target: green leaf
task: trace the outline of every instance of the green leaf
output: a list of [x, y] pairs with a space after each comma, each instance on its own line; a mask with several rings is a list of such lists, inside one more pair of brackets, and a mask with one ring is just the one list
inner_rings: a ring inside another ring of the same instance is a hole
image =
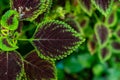
[[36, 31], [33, 36], [32, 43], [36, 49], [40, 56], [42, 56], [47, 59], [60, 59], [67, 56], [68, 55], [78, 48], [79, 45], [84, 41], [83, 37], [68, 25], [65, 23], [60, 21], [56, 21], [52, 20], [54, 21], [49, 21], [43, 22], [40, 24], [36, 30]]
[[92, 0], [92, 2], [95, 6], [103, 15], [108, 16], [108, 15], [111, 11], [112, 9], [112, 5], [114, 0]]
[[21, 78], [23, 75], [23, 65], [21, 56], [18, 54], [19, 53], [14, 51], [10, 52], [6, 52], [0, 51], [0, 80], [21, 80]]
[[32, 21], [37, 18], [37, 17], [45, 12], [47, 11], [45, 10], [47, 10], [51, 7], [48, 5], [51, 5], [52, 1], [53, 0], [26, 0], [28, 1], [24, 0], [10, 0], [10, 5], [11, 9], [15, 10], [20, 14], [20, 18], [21, 20], [25, 20]]
[[16, 30], [18, 27], [19, 21], [18, 20], [19, 16], [17, 12], [13, 10], [11, 10], [7, 11], [2, 17], [1, 22], [2, 27], [3, 27], [9, 30]]
[[27, 55], [26, 56], [24, 60], [24, 66], [27, 79], [28, 80], [56, 80], [56, 74], [55, 65], [54, 61], [52, 61], [48, 60], [50, 61], [42, 59], [38, 56], [36, 51], [34, 50], [32, 51]]
[[0, 37], [0, 49], [4, 51], [12, 51], [18, 48], [16, 45], [16, 44], [13, 43], [12, 40], [11, 40], [7, 38]]

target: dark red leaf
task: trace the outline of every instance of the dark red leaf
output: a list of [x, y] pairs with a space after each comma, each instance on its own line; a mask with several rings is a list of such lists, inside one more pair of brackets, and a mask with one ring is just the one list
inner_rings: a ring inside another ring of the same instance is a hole
[[20, 80], [21, 78], [20, 73], [21, 75], [22, 65], [22, 61], [20, 55], [19, 56], [17, 52], [12, 52], [14, 51], [10, 52], [0, 52], [0, 80], [14, 80], [19, 79]]
[[101, 48], [99, 51], [99, 57], [101, 61], [105, 61], [109, 59], [111, 56], [111, 49], [110, 51], [109, 47], [103, 47], [105, 48]]
[[80, 33], [80, 27], [77, 22], [73, 19], [66, 19], [66, 21], [65, 22], [70, 25], [73, 29]]
[[114, 41], [111, 43], [112, 47], [112, 48], [114, 51], [119, 53], [120, 49], [120, 42], [118, 41]]
[[49, 10], [47, 9], [51, 7], [48, 5], [51, 5], [51, 0], [11, 0], [11, 8], [17, 10], [20, 14], [20, 18], [22, 19], [26, 19], [31, 21], [38, 17], [39, 15], [44, 13], [45, 12], [47, 11], [45, 10]]
[[50, 21], [48, 22], [44, 22], [39, 25], [38, 28], [35, 33], [33, 38], [34, 38], [32, 42], [34, 46], [38, 51], [38, 52], [42, 52], [41, 53], [44, 57], [45, 58], [49, 58], [60, 59], [68, 55], [79, 46], [80, 43], [81, 45], [81, 41], [82, 43], [84, 39], [81, 36], [81, 35], [74, 30], [68, 25], [60, 21]]
[[92, 2], [100, 12], [101, 12], [106, 16], [107, 16], [108, 12], [109, 14], [112, 7], [113, 1], [114, 0], [92, 0]]
[[80, 1], [80, 5], [85, 12], [87, 12], [87, 14], [91, 15], [92, 9], [92, 4], [91, 0], [78, 0]]
[[101, 45], [105, 44], [108, 40], [109, 36], [109, 31], [107, 27], [106, 26], [102, 24], [99, 24], [95, 26], [95, 31], [98, 42], [99, 40], [100, 45]]
[[57, 77], [55, 76], [56, 72], [55, 73], [56, 70], [55, 69], [54, 62], [49, 60], [49, 61], [42, 59], [38, 56], [36, 51], [33, 51], [29, 53], [25, 58], [24, 65], [26, 76], [28, 80], [53, 80]]

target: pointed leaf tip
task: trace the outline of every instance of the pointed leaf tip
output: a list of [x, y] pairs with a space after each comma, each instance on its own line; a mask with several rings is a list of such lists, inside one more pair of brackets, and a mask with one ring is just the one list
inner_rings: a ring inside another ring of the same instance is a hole
[[35, 33], [33, 37], [34, 39], [33, 38], [32, 42], [34, 46], [40, 54], [42, 56], [45, 58], [50, 59], [60, 59], [67, 56], [68, 55], [78, 47], [84, 40], [80, 34], [78, 33], [68, 25], [66, 23], [59, 21], [46, 21], [48, 22], [44, 22], [39, 25], [38, 28]]

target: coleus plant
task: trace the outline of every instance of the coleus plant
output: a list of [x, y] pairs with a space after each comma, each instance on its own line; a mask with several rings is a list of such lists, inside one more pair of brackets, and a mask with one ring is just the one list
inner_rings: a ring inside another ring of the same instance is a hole
[[[119, 27], [117, 23], [117, 18], [118, 8], [116, 7], [120, 7], [117, 5], [119, 5], [119, 1], [117, 0], [79, 0], [79, 4], [83, 3], [81, 7], [86, 14], [88, 14], [88, 16], [85, 15], [83, 18], [83, 19], [80, 20], [80, 24], [82, 28], [82, 30], [84, 34], [84, 36], [87, 36], [85, 37], [89, 39], [87, 41], [88, 45], [88, 49], [92, 55], [96, 53], [97, 53], [99, 58], [101, 62], [105, 62], [106, 60], [110, 59], [110, 58], [113, 52], [114, 53], [119, 53], [119, 47], [120, 49], [119, 43], [119, 39], [118, 37], [119, 33], [119, 29], [118, 29]], [[89, 30], [88, 34], [85, 32]], [[89, 19], [90, 17], [91, 21]], [[117, 38], [114, 37], [116, 36]], [[93, 20], [94, 19], [96, 20]]]
[[[0, 30], [0, 80], [57, 80], [56, 75], [55, 60], [57, 60], [61, 59], [65, 57], [71, 53], [78, 48], [78, 47], [85, 39], [73, 28], [69, 25], [61, 21], [55, 20], [47, 20], [40, 22], [41, 21], [41, 17], [44, 17], [45, 13], [49, 10], [52, 3], [52, 0], [10, 0], [10, 10], [7, 11], [2, 17], [0, 23], [1, 23]], [[32, 38], [22, 38], [20, 37], [21, 31], [22, 30], [21, 27], [23, 26], [22, 22], [26, 20], [34, 23], [37, 25], [37, 29], [36, 29]], [[34, 50], [31, 51], [23, 57], [16, 49], [17, 49], [20, 47], [17, 45], [18, 41], [28, 41], [34, 46]]]

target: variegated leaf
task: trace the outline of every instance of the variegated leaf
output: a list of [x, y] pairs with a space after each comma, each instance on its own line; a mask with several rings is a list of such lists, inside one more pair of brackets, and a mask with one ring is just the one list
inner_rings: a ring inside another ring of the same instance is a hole
[[110, 12], [112, 8], [112, 5], [114, 0], [92, 0], [92, 2], [95, 6], [103, 15], [107, 16]]
[[100, 24], [96, 24], [95, 29], [95, 31], [96, 37], [99, 43], [99, 45], [104, 46], [107, 42], [109, 39], [109, 34], [110, 34], [109, 30], [106, 25], [105, 25], [101, 23]]
[[68, 25], [63, 22], [59, 21], [46, 21], [48, 22], [44, 22], [39, 25], [34, 35], [32, 40], [31, 40], [35, 48], [37, 49], [38, 53], [45, 58], [50, 59], [60, 59], [67, 56], [68, 55], [74, 51], [84, 40], [80, 34], [78, 33]]
[[32, 21], [40, 15], [44, 13], [45, 11], [46, 13], [46, 9], [47, 11], [49, 7], [50, 9], [49, 5], [51, 5], [52, 0], [10, 0], [10, 2], [11, 8], [19, 12], [20, 16], [20, 19], [25, 20], [27, 20]]
[[84, 11], [89, 15], [91, 16], [92, 12], [92, 4], [91, 0], [78, 0], [80, 1], [80, 5], [83, 10]]
[[118, 39], [118, 41], [116, 40], [114, 41], [112, 41], [111, 44], [113, 52], [118, 53], [120, 53], [120, 43]]
[[0, 51], [0, 80], [21, 80], [21, 79], [23, 73], [22, 72], [23, 65], [22, 67], [22, 60], [20, 56], [17, 52], [14, 51], [10, 52], [6, 52]]
[[41, 59], [37, 54], [38, 53], [34, 50], [28, 54], [25, 58], [24, 62], [24, 66], [27, 79], [28, 80], [56, 80], [56, 76], [55, 63], [53, 61]]
[[112, 53], [109, 47], [107, 46], [108, 47], [104, 47], [100, 49], [99, 48], [99, 53], [98, 54], [101, 61], [102, 62], [104, 62], [108, 60], [109, 58], [110, 60], [110, 58], [112, 54]]

